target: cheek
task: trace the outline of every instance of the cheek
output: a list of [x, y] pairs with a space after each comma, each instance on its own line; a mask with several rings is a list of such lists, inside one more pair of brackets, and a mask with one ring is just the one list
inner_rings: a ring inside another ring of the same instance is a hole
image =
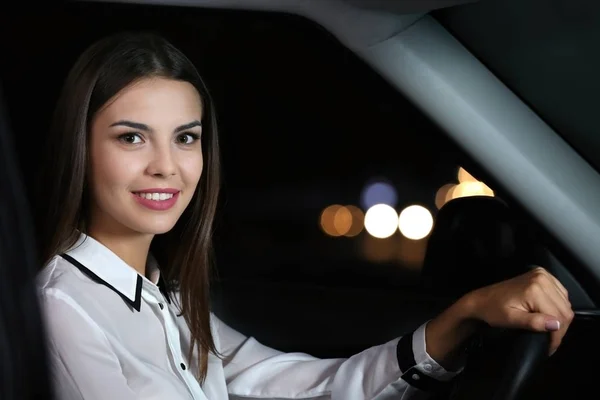
[[192, 154], [188, 155], [182, 160], [181, 167], [182, 175], [184, 180], [187, 185], [196, 185], [200, 179], [203, 171], [203, 158], [201, 153], [197, 154]]
[[136, 176], [143, 170], [144, 166], [139, 157], [132, 157], [129, 153], [112, 151], [104, 146], [99, 146], [91, 152], [91, 157], [90, 161], [91, 165], [92, 179], [95, 191], [99, 195], [129, 186], [134, 182]]

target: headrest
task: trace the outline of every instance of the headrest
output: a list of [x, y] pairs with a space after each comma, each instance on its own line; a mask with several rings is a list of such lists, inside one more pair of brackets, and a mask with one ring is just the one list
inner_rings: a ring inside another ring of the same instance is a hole
[[441, 208], [429, 240], [423, 266], [422, 277], [424, 286], [440, 296], [458, 298], [472, 290], [513, 277], [527, 271], [536, 260], [537, 249], [523, 223], [517, 219], [511, 209], [501, 200], [495, 197], [481, 196], [454, 199]]

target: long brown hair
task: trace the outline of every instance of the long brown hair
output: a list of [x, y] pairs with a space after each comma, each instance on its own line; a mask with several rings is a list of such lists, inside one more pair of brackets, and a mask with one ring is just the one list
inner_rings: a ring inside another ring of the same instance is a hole
[[162, 77], [191, 83], [200, 94], [203, 110], [203, 128], [202, 143], [205, 168], [197, 188], [189, 205], [172, 230], [154, 238], [151, 250], [161, 266], [161, 273], [171, 290], [180, 290], [180, 308], [191, 332], [190, 352], [188, 356], [191, 362], [194, 348], [198, 348], [199, 379], [203, 382], [207, 373], [209, 352], [217, 354], [210, 328], [210, 295], [209, 284], [212, 247], [212, 229], [217, 203], [220, 172], [219, 153], [215, 113], [210, 95], [197, 70], [187, 57], [165, 39], [153, 33], [134, 33], [124, 32], [102, 39], [83, 52], [68, 75], [57, 104], [39, 182], [37, 196], [44, 208], [38, 208], [38, 241], [43, 265], [53, 257], [67, 250], [75, 244], [81, 232], [87, 233], [89, 203], [87, 181], [90, 123], [96, 112], [121, 90], [136, 80], [148, 77]]

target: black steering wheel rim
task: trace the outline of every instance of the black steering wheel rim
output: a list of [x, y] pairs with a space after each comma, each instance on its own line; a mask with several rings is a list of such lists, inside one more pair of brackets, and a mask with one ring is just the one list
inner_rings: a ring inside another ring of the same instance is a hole
[[492, 400], [518, 400], [526, 389], [528, 381], [537, 369], [547, 359], [550, 343], [550, 334], [545, 332], [518, 331], [514, 341], [512, 351], [508, 356], [505, 367], [505, 374], [501, 376], [493, 395]]
[[[490, 328], [485, 329], [474, 337], [463, 376], [458, 379], [448, 397], [449, 400], [478, 400], [482, 399], [491, 400], [522, 400], [526, 392], [531, 378], [536, 371], [547, 359], [550, 342], [550, 337], [549, 333], [518, 330], [499, 330]], [[493, 369], [494, 375], [489, 375]]]

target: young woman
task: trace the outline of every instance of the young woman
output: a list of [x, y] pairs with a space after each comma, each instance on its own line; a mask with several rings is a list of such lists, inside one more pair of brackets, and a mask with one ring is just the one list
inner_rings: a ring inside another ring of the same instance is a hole
[[469, 293], [434, 319], [409, 334], [346, 359], [318, 359], [301, 353], [281, 353], [237, 332], [211, 314], [209, 299], [209, 273], [212, 224], [219, 186], [219, 152], [214, 110], [207, 88], [189, 60], [167, 41], [154, 35], [124, 33], [98, 41], [84, 52], [71, 70], [58, 103], [39, 198], [44, 200], [40, 244], [45, 266], [38, 278], [49, 334], [55, 386], [60, 399], [320, 399], [357, 400], [376, 399], [421, 398], [460, 371], [460, 347], [478, 323], [553, 332], [551, 353], [557, 348], [573, 317], [566, 289], [541, 267], [523, 276]]

